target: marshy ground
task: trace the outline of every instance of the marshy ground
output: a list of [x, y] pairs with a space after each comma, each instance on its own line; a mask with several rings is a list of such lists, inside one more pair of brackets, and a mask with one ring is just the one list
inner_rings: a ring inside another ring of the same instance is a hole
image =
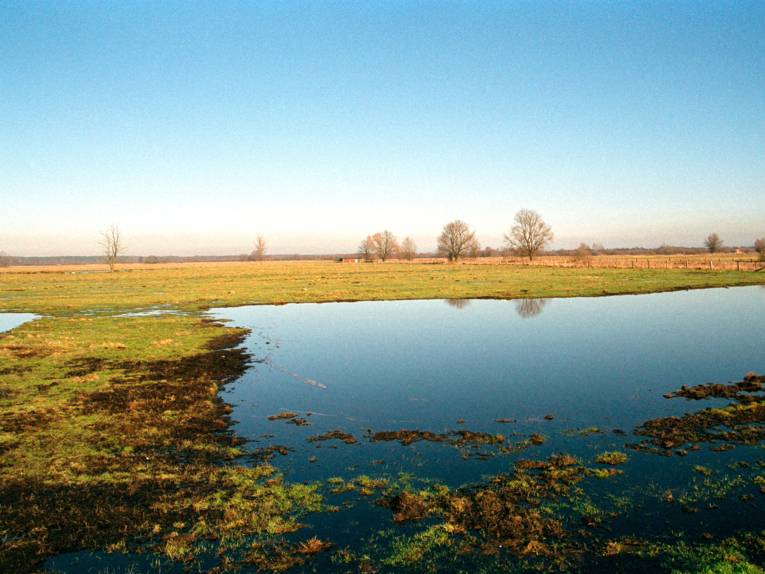
[[[468, 458], [517, 456], [507, 471], [458, 487], [407, 477], [358, 476], [311, 482], [292, 482], [268, 462], [275, 456], [292, 456], [287, 444], [261, 456], [231, 430], [231, 408], [220, 396], [221, 387], [241, 376], [254, 358], [240, 344], [248, 331], [213, 320], [204, 311], [208, 308], [241, 304], [432, 298], [593, 296], [765, 283], [765, 275], [731, 271], [531, 268], [459, 265], [343, 265], [331, 263], [247, 263], [243, 264], [170, 266], [105, 273], [68, 271], [0, 272], [0, 311], [34, 312], [42, 316], [0, 336], [0, 571], [36, 572], [50, 556], [79, 550], [156, 554], [172, 565], [228, 572], [241, 567], [275, 571], [330, 566], [338, 571], [459, 571], [466, 556], [477, 556], [476, 570], [578, 570], [756, 572], [765, 561], [764, 522], [729, 537], [658, 539], [621, 534], [610, 526], [630, 511], [624, 500], [592, 501], [588, 485], [620, 478], [623, 464], [635, 451], [659, 457], [681, 456], [702, 445], [724, 450], [741, 445], [761, 445], [765, 418], [761, 377], [752, 373], [736, 383], [686, 386], [669, 396], [668, 401], [719, 401], [680, 417], [647, 420], [621, 441], [633, 449], [605, 450], [590, 461], [564, 453], [537, 456], [534, 449], [545, 444], [543, 433], [513, 433], [513, 418], [493, 419], [503, 429], [490, 433], [456, 425], [448, 431], [419, 428], [380, 428], [361, 436], [341, 428], [313, 432], [310, 414], [272, 411], [274, 425], [306, 426], [306, 443], [343, 449], [375, 442], [409, 446], [423, 441], [441, 444]], [[656, 493], [658, 501], [689, 515], [708, 505], [722, 489], [754, 497], [765, 487], [765, 463], [755, 459], [737, 466], [731, 478], [708, 476], [701, 466], [698, 485], [683, 492]], [[304, 527], [309, 515], [337, 515], [358, 504], [371, 505], [387, 516], [367, 548], [347, 548]], [[125, 316], [125, 312], [172, 308], [179, 313]], [[575, 440], [613, 430], [571, 429]]]

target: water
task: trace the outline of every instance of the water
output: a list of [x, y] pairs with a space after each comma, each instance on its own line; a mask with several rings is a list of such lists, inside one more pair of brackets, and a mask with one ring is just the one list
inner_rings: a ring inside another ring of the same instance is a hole
[[0, 333], [2, 333], [13, 329], [23, 324], [36, 318], [36, 315], [27, 313], [0, 313]]
[[[595, 532], [605, 540], [625, 535], [665, 542], [678, 532], [688, 541], [718, 540], [742, 530], [756, 532], [765, 528], [765, 505], [753, 479], [763, 455], [760, 446], [740, 446], [725, 452], [712, 452], [706, 444], [684, 456], [665, 456], [624, 448], [642, 439], [631, 432], [646, 420], [698, 411], [709, 406], [728, 404], [725, 400], [692, 401], [662, 397], [684, 385], [741, 380], [748, 371], [765, 373], [765, 288], [749, 287], [634, 296], [523, 301], [475, 300], [375, 302], [240, 307], [211, 310], [212, 316], [252, 330], [244, 344], [253, 356], [253, 365], [241, 379], [225, 388], [223, 398], [234, 406], [235, 432], [249, 439], [252, 452], [280, 445], [288, 448], [287, 456], [277, 455], [271, 461], [292, 483], [367, 476], [400, 482], [402, 474], [417, 488], [438, 482], [452, 488], [485, 482], [488, 477], [511, 472], [518, 459], [544, 459], [554, 453], [571, 453], [589, 467], [599, 467], [593, 459], [605, 451], [623, 451], [629, 456], [622, 475], [604, 480], [586, 478], [581, 485], [587, 499], [606, 518]], [[328, 502], [340, 506], [340, 512], [309, 515], [297, 540], [314, 535], [380, 563], [390, 556], [398, 536], [420, 532], [434, 522], [393, 524], [390, 511], [375, 504], [381, 493], [370, 496], [327, 494]], [[463, 430], [504, 435], [509, 443], [520, 443], [536, 433], [546, 438], [544, 443], [508, 453], [486, 445], [470, 448], [423, 441], [405, 446], [397, 442], [372, 442], [373, 433], [405, 429], [449, 433]], [[449, 550], [435, 571], [504, 571], [508, 565], [494, 567], [476, 553], [458, 557]], [[68, 572], [95, 561], [92, 554], [54, 559], [54, 566]], [[310, 442], [309, 437], [337, 429], [350, 434], [359, 442], [350, 445], [339, 441]], [[305, 568], [323, 572], [346, 572], [349, 567], [333, 563], [322, 553]], [[267, 417], [290, 410], [310, 424], [304, 427]], [[612, 571], [613, 564], [603, 567], [596, 557], [584, 557], [584, 571]], [[565, 520], [581, 527], [580, 510], [562, 508]], [[122, 558], [99, 554], [100, 563], [120, 568]], [[403, 570], [389, 560], [385, 572]], [[672, 491], [677, 503], [665, 502], [666, 491]], [[414, 565], [410, 571], [424, 571], [424, 566]], [[646, 571], [641, 563], [632, 571]]]
[[[287, 456], [276, 456], [272, 462], [292, 481], [318, 481], [333, 477], [351, 478], [360, 474], [394, 477], [403, 472], [456, 487], [509, 469], [518, 458], [543, 458], [555, 452], [571, 453], [592, 466], [595, 455], [609, 449], [629, 453], [624, 476], [592, 485], [593, 496], [628, 495], [639, 511], [619, 521], [618, 534], [639, 534], [646, 516], [655, 515], [669, 530], [712, 531], [724, 535], [740, 527], [765, 528], [761, 501], [724, 505], [708, 516], [668, 510], [657, 503], [666, 488], [688, 493], [706, 479], [693, 469], [700, 464], [711, 468], [725, 481], [727, 464], [759, 457], [759, 448], [741, 447], [729, 452], [711, 452], [705, 447], [682, 458], [624, 450], [624, 445], [638, 440], [630, 432], [645, 420], [690, 412], [727, 401], [666, 400], [662, 395], [686, 385], [739, 380], [749, 371], [765, 372], [765, 289], [754, 287], [601, 298], [558, 299], [547, 301], [416, 301], [256, 306], [212, 310], [215, 316], [253, 330], [245, 343], [256, 361], [244, 377], [225, 391], [224, 400], [234, 405], [235, 432], [252, 440], [252, 449], [284, 444], [292, 450]], [[520, 452], [483, 459], [447, 444], [419, 442], [405, 447], [397, 442], [369, 442], [370, 432], [402, 430], [415, 429], [444, 433], [461, 429], [506, 435], [511, 440], [521, 440], [533, 433], [543, 434], [546, 444]], [[318, 517], [311, 523], [316, 533], [353, 546], [379, 529], [391, 527], [390, 514], [368, 506], [343, 517]], [[311, 443], [308, 437], [337, 428], [352, 435], [360, 442], [351, 446], [338, 441]], [[310, 421], [310, 427], [267, 418], [287, 409]], [[574, 430], [597, 427], [602, 433], [582, 436]], [[513, 419], [515, 423], [499, 424], [496, 419]]]

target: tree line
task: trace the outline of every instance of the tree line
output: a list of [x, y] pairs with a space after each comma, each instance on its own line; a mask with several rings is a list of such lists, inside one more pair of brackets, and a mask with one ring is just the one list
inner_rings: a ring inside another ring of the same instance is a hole
[[[554, 238], [551, 227], [534, 210], [522, 209], [515, 214], [513, 225], [504, 236], [505, 248], [532, 261]], [[392, 232], [385, 230], [363, 238], [358, 248], [358, 255], [366, 261], [378, 260], [383, 261], [394, 258], [412, 260], [418, 255], [416, 243], [411, 237], [405, 237], [400, 243]], [[481, 249], [474, 230], [463, 220], [455, 220], [445, 224], [437, 239], [438, 253], [450, 261], [479, 256]], [[115, 268], [119, 257], [126, 249], [119, 227], [113, 224], [102, 233], [100, 243], [105, 261], [111, 270]], [[258, 235], [252, 251], [243, 258], [259, 262], [266, 259], [267, 242], [262, 235]], [[588, 245], [582, 242], [574, 252], [574, 258], [585, 259], [604, 251], [603, 245], [598, 244]], [[710, 233], [703, 242], [705, 247], [711, 254], [723, 250], [724, 242], [717, 233]], [[765, 261], [765, 237], [755, 240], [754, 247], [761, 261]], [[14, 264], [16, 259], [0, 250], [0, 267]], [[495, 254], [494, 250], [486, 248], [484, 254]]]
[[[551, 228], [538, 213], [532, 210], [522, 209], [515, 215], [514, 223], [504, 238], [506, 247], [514, 252], [531, 260], [554, 238]], [[453, 262], [466, 257], [478, 257], [481, 249], [474, 230], [463, 220], [455, 220], [446, 224], [437, 238], [438, 253]], [[358, 250], [359, 256], [366, 261], [378, 260], [383, 261], [393, 258], [409, 260], [414, 259], [417, 254], [415, 242], [411, 237], [406, 237], [400, 244], [392, 232], [386, 230], [368, 236], [361, 241]]]

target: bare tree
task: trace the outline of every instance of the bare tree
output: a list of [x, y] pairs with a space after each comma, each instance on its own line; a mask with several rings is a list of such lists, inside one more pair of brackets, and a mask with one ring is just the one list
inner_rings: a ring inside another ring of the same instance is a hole
[[723, 242], [717, 233], [712, 233], [705, 239], [704, 243], [706, 247], [710, 253], [716, 253], [722, 248]]
[[406, 237], [402, 242], [399, 251], [400, 256], [404, 259], [411, 261], [416, 257], [417, 253], [417, 247], [415, 241], [410, 237]]
[[111, 225], [106, 231], [102, 232], [102, 239], [100, 243], [102, 247], [106, 262], [110, 269], [110, 271], [114, 271], [117, 261], [119, 255], [124, 252], [126, 248], [123, 243], [118, 225]]
[[600, 255], [604, 253], [605, 252], [605, 248], [602, 243], [594, 242], [591, 249], [593, 255]]
[[586, 264], [590, 262], [592, 258], [592, 249], [585, 243], [580, 243], [580, 244], [574, 253], [573, 258], [576, 263]]
[[371, 261], [372, 259], [374, 248], [374, 243], [371, 236], [367, 236], [360, 244], [358, 250], [359, 255], [366, 261]]
[[516, 215], [514, 219], [516, 223], [511, 229], [509, 233], [504, 236], [506, 244], [520, 254], [527, 257], [531, 261], [537, 253], [543, 249], [545, 245], [551, 241], [554, 237], [550, 227], [546, 224], [538, 213], [532, 210], [521, 209]]
[[477, 252], [478, 244], [475, 238], [475, 234], [464, 221], [456, 220], [445, 225], [440, 236], [438, 238], [438, 251], [447, 256], [449, 261], [455, 261], [465, 256], [474, 248]]
[[372, 236], [373, 250], [374, 254], [383, 262], [392, 257], [397, 253], [399, 248], [398, 243], [394, 235], [390, 231], [386, 230], [380, 233], [377, 233]]
[[479, 243], [475, 238], [468, 243], [467, 250], [467, 256], [471, 258], [475, 258], [479, 257], [481, 248]]
[[262, 261], [265, 257], [267, 246], [266, 241], [262, 235], [258, 235], [255, 243], [254, 248], [250, 255], [250, 259], [257, 261]]
[[765, 237], [755, 240], [754, 245], [755, 251], [759, 254], [759, 258], [761, 261], [765, 261]]

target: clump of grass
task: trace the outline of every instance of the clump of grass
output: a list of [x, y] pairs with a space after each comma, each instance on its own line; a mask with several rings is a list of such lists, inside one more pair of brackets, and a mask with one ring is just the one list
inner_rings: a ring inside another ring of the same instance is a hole
[[599, 464], [604, 464], [614, 466], [620, 465], [625, 463], [629, 459], [625, 453], [617, 451], [612, 451], [610, 452], [605, 452], [600, 454], [595, 457], [595, 462]]

